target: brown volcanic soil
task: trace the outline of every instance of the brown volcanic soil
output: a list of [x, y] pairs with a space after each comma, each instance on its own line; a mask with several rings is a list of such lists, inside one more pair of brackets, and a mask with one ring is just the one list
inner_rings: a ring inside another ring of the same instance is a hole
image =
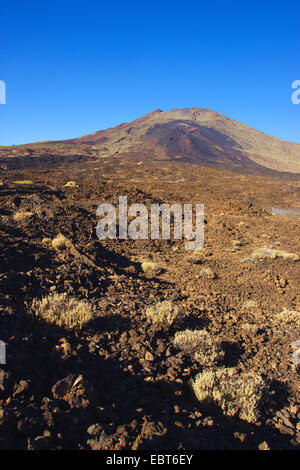
[[[300, 207], [300, 180], [285, 181], [263, 177], [239, 175], [189, 164], [122, 161], [103, 160], [55, 170], [5, 171], [5, 185], [0, 186], [0, 261], [0, 305], [1, 339], [7, 343], [7, 364], [0, 369], [0, 449], [257, 449], [265, 440], [271, 449], [300, 449], [300, 408], [299, 373], [291, 361], [291, 342], [300, 338], [299, 329], [281, 324], [275, 316], [285, 308], [300, 311], [299, 262], [278, 258], [249, 263], [240, 263], [256, 249], [267, 245], [300, 255], [299, 219], [271, 215], [271, 207]], [[270, 389], [263, 404], [261, 421], [255, 425], [224, 416], [217, 407], [198, 404], [189, 382], [202, 368], [174, 348], [171, 340], [179, 329], [205, 327], [214, 337], [220, 339], [226, 352], [223, 364], [262, 374]], [[98, 241], [95, 231], [97, 205], [105, 201], [117, 203], [119, 195], [127, 195], [129, 202], [205, 203], [205, 246], [198, 264], [189, 264], [183, 241]], [[96, 317], [80, 331], [69, 331], [47, 325], [31, 318], [27, 313], [32, 300], [52, 292], [65, 292], [80, 299], [88, 299]], [[186, 314], [184, 325], [160, 328], [148, 324], [145, 315], [146, 306], [170, 299], [180, 305]], [[54, 238], [61, 231], [72, 241], [77, 251], [59, 253], [41, 243], [45, 237]], [[78, 376], [80, 385], [63, 400], [58, 393], [60, 379], [72, 383]], [[162, 269], [162, 273], [152, 277], [144, 275], [140, 263], [145, 260], [155, 261]], [[34, 212], [33, 217], [15, 222], [12, 216], [19, 210]], [[214, 279], [205, 279], [199, 275], [203, 267], [210, 267], [218, 276]], [[247, 335], [242, 327], [247, 323], [258, 325], [257, 333]], [[13, 180], [31, 179], [35, 185], [16, 185]], [[64, 184], [72, 179], [78, 183], [79, 188], [65, 188]], [[246, 309], [245, 302], [250, 300], [256, 302]], [[233, 240], [240, 240], [240, 246], [234, 246]]]

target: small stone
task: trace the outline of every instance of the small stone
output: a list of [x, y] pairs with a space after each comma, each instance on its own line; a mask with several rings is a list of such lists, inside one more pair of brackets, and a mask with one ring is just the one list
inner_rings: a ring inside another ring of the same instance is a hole
[[19, 395], [26, 390], [27, 390], [28, 386], [28, 382], [24, 380], [21, 380], [17, 386], [15, 386], [15, 391], [14, 391], [13, 395], [15, 398], [18, 394]]
[[145, 360], [148, 361], [153, 361], [154, 359], [154, 357], [148, 350], [145, 355]]
[[294, 404], [296, 405], [291, 405], [290, 410], [293, 415], [297, 415], [297, 414], [299, 410], [299, 405]]
[[290, 421], [286, 415], [288, 413], [281, 411], [277, 411], [276, 414], [276, 416], [280, 418], [283, 422], [285, 426], [292, 428], [294, 427], [292, 423]]
[[52, 388], [52, 394], [55, 399], [62, 399], [69, 403], [70, 407], [85, 408], [94, 400], [95, 392], [93, 388], [81, 375], [77, 376], [74, 374], [70, 374], [63, 379], [59, 380]]
[[277, 250], [267, 246], [264, 246], [264, 247], [254, 250], [252, 254], [251, 255], [252, 258], [260, 260], [263, 259], [273, 259], [280, 258], [289, 259], [295, 261], [299, 261], [299, 258], [300, 259], [298, 255], [294, 253], [289, 253], [282, 250]]
[[87, 429], [87, 433], [92, 436], [94, 436], [100, 433], [101, 429], [101, 425], [98, 423], [92, 425]]
[[235, 438], [240, 440], [243, 443], [244, 442], [246, 438], [246, 434], [244, 433], [238, 432], [234, 432], [234, 436]]
[[244, 263], [257, 263], [257, 260], [253, 259], [255, 258], [248, 257], [246, 258], [241, 259], [241, 261], [239, 262]]
[[290, 428], [281, 423], [276, 423], [275, 427], [279, 430], [281, 434], [288, 435], [293, 435], [294, 433], [293, 429]]
[[261, 450], [270, 450], [270, 448], [267, 443], [268, 442], [264, 441], [263, 442], [259, 444], [258, 449]]

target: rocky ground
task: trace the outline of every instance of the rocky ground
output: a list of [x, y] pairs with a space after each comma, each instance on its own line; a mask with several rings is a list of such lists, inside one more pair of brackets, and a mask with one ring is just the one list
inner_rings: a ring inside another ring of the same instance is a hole
[[[7, 363], [0, 368], [0, 449], [7, 449], [296, 449], [300, 449], [300, 410], [299, 371], [292, 361], [292, 342], [300, 339], [300, 321], [296, 319], [300, 308], [300, 263], [299, 218], [272, 215], [272, 207], [300, 207], [300, 182], [234, 174], [187, 164], [103, 160], [91, 161], [83, 165], [26, 171], [2, 170], [0, 193], [0, 339], [6, 343]], [[175, 332], [185, 329], [205, 329], [221, 344], [225, 354], [222, 365], [239, 371], [261, 374], [269, 390], [261, 405], [259, 422], [249, 423], [235, 417], [226, 417], [218, 406], [198, 402], [191, 386], [191, 380], [202, 370], [198, 363], [173, 346]], [[118, 203], [119, 195], [128, 195], [128, 203], [203, 203], [205, 207], [205, 246], [197, 256], [186, 251], [182, 240], [98, 241], [95, 230], [97, 222], [96, 209], [101, 202]], [[81, 329], [69, 330], [52, 325], [30, 315], [32, 300], [53, 293], [62, 293], [89, 302], [94, 318]], [[148, 323], [146, 308], [166, 300], [178, 305], [184, 313], [183, 323], [169, 326]], [[55, 250], [50, 243], [61, 232], [70, 242], [72, 249]], [[158, 269], [154, 274], [144, 272], [141, 264], [145, 261], [153, 262]], [[65, 187], [68, 181], [75, 181], [78, 187]], [[14, 183], [29, 180], [28, 184]]]

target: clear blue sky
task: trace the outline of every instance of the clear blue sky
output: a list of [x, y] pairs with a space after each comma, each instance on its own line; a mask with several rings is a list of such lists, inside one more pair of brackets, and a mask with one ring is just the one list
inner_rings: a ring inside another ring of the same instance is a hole
[[0, 145], [18, 144], [35, 141], [71, 138], [130, 121], [157, 108], [165, 111], [176, 108], [193, 107], [209, 108], [263, 131], [287, 140], [300, 142], [300, 107], [291, 103], [291, 83], [300, 78], [300, 5], [296, 2], [252, 1], [150, 1], [81, 1], [29, 1], [2, 2], [0, 8], [0, 80], [5, 80], [7, 87], [7, 105], [0, 105]]

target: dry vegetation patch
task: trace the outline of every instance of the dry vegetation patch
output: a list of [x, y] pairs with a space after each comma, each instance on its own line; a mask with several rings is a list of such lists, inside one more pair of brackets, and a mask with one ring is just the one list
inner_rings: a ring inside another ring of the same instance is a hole
[[199, 273], [199, 276], [204, 278], [206, 279], [210, 279], [210, 280], [218, 278], [215, 272], [213, 272], [211, 268], [207, 267], [208, 268], [202, 268]]
[[34, 214], [35, 213], [28, 211], [20, 211], [22, 210], [18, 211], [13, 215], [13, 220], [17, 222], [21, 222], [30, 219]]
[[242, 311], [254, 311], [258, 309], [258, 303], [256, 301], [252, 300], [248, 300], [244, 302], [243, 301], [242, 307]]
[[211, 336], [206, 330], [187, 330], [176, 332], [173, 343], [175, 347], [181, 350], [184, 354], [192, 356], [193, 358], [203, 366], [212, 367], [221, 361], [224, 357], [224, 352], [219, 341]]
[[64, 235], [60, 233], [53, 239], [51, 243], [53, 248], [54, 248], [59, 251], [62, 251], [72, 246], [72, 244]]
[[68, 329], [76, 328], [80, 328], [92, 319], [93, 314], [89, 303], [85, 301], [70, 297], [65, 294], [60, 294], [54, 293], [40, 299], [34, 299], [31, 306], [31, 313], [33, 316], [38, 317], [50, 324], [54, 324], [60, 327], [64, 327]]
[[149, 306], [146, 310], [146, 314], [147, 318], [151, 321], [151, 323], [164, 325], [171, 326], [175, 322], [180, 322], [184, 317], [180, 306], [168, 300], [156, 304], [153, 306]]
[[277, 313], [277, 318], [282, 324], [287, 325], [293, 326], [299, 328], [300, 328], [300, 311], [290, 310], [284, 307], [283, 311], [278, 314]]
[[187, 255], [184, 259], [187, 262], [191, 264], [198, 264], [202, 263], [205, 258], [207, 254], [207, 252], [203, 247], [202, 249], [198, 249]]
[[26, 185], [30, 185], [34, 184], [33, 181], [29, 180], [17, 180], [12, 182], [15, 184], [22, 185], [20, 184]]
[[223, 368], [225, 367], [214, 370], [207, 370], [197, 375], [195, 379], [192, 383], [193, 390], [197, 398], [200, 402], [212, 402], [221, 408], [224, 414], [230, 416], [239, 416], [241, 419], [251, 423], [257, 422], [260, 416], [259, 406], [263, 396], [266, 391], [266, 386], [261, 376], [255, 373], [251, 373], [239, 374], [235, 368]]
[[64, 185], [65, 187], [76, 188], [80, 186], [74, 181], [70, 181], [68, 182]]
[[161, 272], [161, 268], [159, 267], [157, 263], [146, 261], [144, 262], [142, 262], [141, 266], [143, 271], [146, 275], [153, 276], [158, 274]]
[[259, 326], [253, 323], [244, 323], [246, 324], [242, 325], [242, 329], [243, 333], [244, 333], [249, 336], [253, 337], [253, 336], [257, 335], [257, 334], [259, 330]]

